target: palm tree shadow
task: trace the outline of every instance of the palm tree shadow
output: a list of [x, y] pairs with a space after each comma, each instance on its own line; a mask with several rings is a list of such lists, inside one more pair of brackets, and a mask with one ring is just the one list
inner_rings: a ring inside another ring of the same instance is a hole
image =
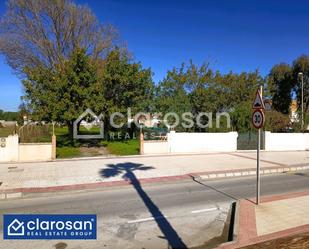
[[143, 189], [139, 181], [135, 176], [134, 171], [141, 170], [143, 171], [153, 169], [153, 167], [148, 166], [144, 166], [141, 164], [127, 162], [127, 163], [112, 164], [108, 164], [106, 168], [100, 170], [100, 174], [103, 178], [107, 178], [112, 177], [123, 174], [122, 178], [131, 183], [140, 197], [156, 222], [159, 228], [164, 235], [164, 239], [165, 238], [169, 244], [170, 248], [176, 249], [179, 248], [187, 248], [187, 247], [174, 229], [164, 215]]
[[194, 175], [193, 177], [191, 174], [190, 178], [191, 177], [193, 181], [212, 190], [216, 191], [216, 192], [225, 196], [236, 201], [241, 200], [239, 199], [244, 199], [254, 204], [255, 204], [255, 202], [248, 198], [242, 197], [244, 198], [239, 198], [238, 196], [234, 196], [226, 192], [220, 190], [214, 187], [209, 185], [210, 184], [206, 184], [196, 179]]

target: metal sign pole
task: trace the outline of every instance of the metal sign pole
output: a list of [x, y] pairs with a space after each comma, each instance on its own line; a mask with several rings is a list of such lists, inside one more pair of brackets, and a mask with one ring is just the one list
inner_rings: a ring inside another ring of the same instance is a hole
[[258, 129], [257, 138], [257, 175], [256, 192], [256, 205], [259, 205], [260, 197], [260, 136], [261, 132], [259, 131], [262, 129]]
[[[257, 134], [257, 174], [256, 191], [256, 205], [259, 205], [260, 201], [260, 148], [261, 128], [259, 128]], [[263, 86], [261, 84], [260, 88], [260, 92], [262, 98], [263, 89]]]

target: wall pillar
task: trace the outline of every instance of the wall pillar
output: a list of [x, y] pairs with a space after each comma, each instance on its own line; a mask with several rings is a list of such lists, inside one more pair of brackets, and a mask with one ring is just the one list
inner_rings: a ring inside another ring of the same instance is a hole
[[142, 132], [140, 132], [140, 155], [143, 155], [144, 153], [144, 136]]
[[54, 160], [56, 159], [56, 136], [54, 135], [52, 135], [52, 152], [51, 159]]

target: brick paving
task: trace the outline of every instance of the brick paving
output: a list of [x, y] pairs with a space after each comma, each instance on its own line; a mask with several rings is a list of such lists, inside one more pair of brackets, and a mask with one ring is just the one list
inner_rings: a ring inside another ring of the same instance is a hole
[[309, 224], [309, 196], [304, 196], [300, 197], [292, 198], [270, 202], [264, 203], [256, 207], [255, 206], [257, 232], [258, 236], [273, 233], [287, 229], [308, 224]]
[[261, 203], [258, 207], [252, 201], [244, 200], [240, 201], [239, 208], [238, 234], [235, 242], [224, 243], [216, 249], [233, 249], [237, 248], [248, 249], [270, 249], [275, 248], [286, 249], [290, 248], [305, 249], [309, 248], [309, 190], [301, 192], [282, 195], [265, 197], [261, 199]]
[[309, 233], [302, 233], [293, 236], [289, 236], [264, 242], [239, 248], [242, 249], [276, 249], [274, 248], [281, 249], [308, 249], [309, 247]]

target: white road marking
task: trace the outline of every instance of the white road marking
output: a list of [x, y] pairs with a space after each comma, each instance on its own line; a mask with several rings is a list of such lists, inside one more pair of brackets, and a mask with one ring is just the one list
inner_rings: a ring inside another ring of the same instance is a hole
[[[157, 219], [168, 218], [168, 216], [164, 215], [165, 216], [152, 217], [140, 219], [135, 220], [127, 221], [128, 224], [138, 223], [150, 221], [153, 221]], [[219, 210], [220, 208], [215, 207], [213, 208], [212, 208], [196, 210], [191, 211], [192, 214], [200, 213], [205, 212], [209, 212]]]
[[215, 211], [219, 209], [217, 208], [210, 208], [206, 209], [203, 209], [191, 211], [192, 214], [206, 212]]
[[148, 221], [152, 221], [158, 219], [164, 218], [168, 218], [168, 216], [163, 215], [165, 216], [152, 217], [141, 219], [128, 221], [127, 223], [131, 224], [134, 223], [139, 223]]

